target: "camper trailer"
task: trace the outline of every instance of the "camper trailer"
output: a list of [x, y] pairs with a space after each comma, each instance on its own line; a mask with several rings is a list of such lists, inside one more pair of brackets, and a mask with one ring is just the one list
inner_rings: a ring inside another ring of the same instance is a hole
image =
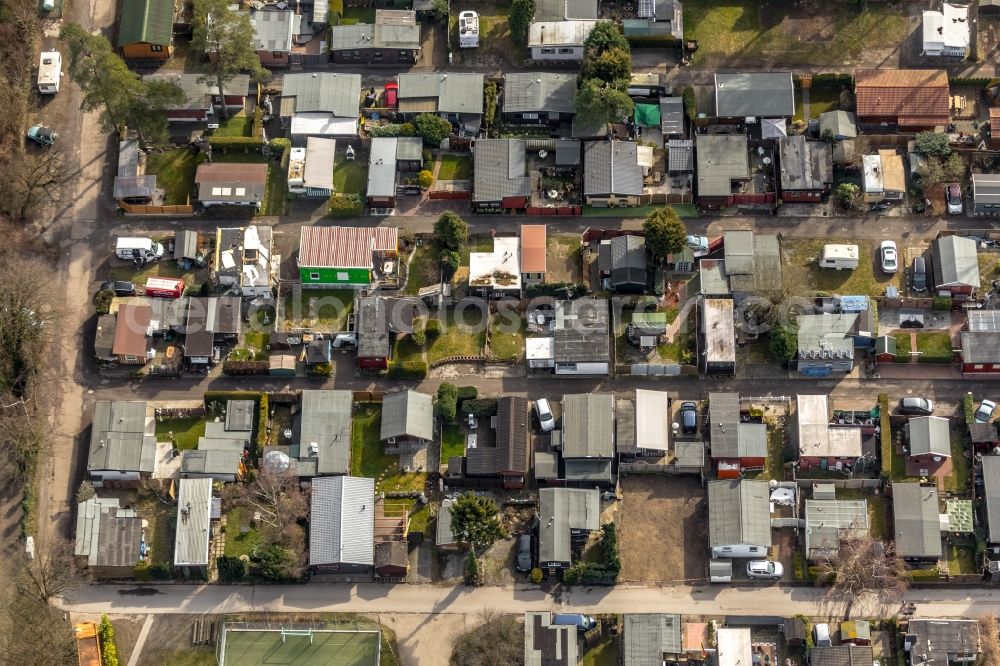
[[859, 259], [859, 250], [857, 245], [835, 244], [828, 244], [823, 246], [822, 253], [818, 264], [822, 268], [845, 269], [852, 270], [858, 267]]
[[39, 93], [45, 95], [53, 95], [58, 94], [61, 74], [61, 67], [62, 61], [60, 52], [54, 49], [50, 51], [43, 51], [41, 54], [38, 71], [37, 85]]

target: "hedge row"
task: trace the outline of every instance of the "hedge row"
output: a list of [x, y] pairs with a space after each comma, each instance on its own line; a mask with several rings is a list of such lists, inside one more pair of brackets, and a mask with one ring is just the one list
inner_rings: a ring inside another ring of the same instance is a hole
[[468, 413], [478, 417], [482, 417], [493, 416], [497, 414], [498, 404], [496, 399], [484, 398], [486, 399], [468, 399], [463, 402], [462, 409], [463, 413]]
[[261, 395], [258, 407], [258, 418], [255, 457], [259, 458], [263, 453], [263, 449], [268, 445], [268, 431], [267, 426], [269, 418], [269, 399], [267, 393]]
[[388, 373], [390, 377], [400, 379], [422, 379], [426, 378], [428, 371], [428, 367], [426, 361], [419, 359], [413, 359], [404, 361], [393, 361], [389, 363]]
[[267, 375], [269, 372], [269, 363], [266, 361], [224, 361], [222, 370], [223, 374], [234, 376], [259, 375]]
[[384, 137], [411, 137], [416, 135], [415, 126], [411, 123], [390, 123], [390, 124], [378, 126], [366, 126], [366, 131], [369, 136], [377, 138]]
[[330, 216], [336, 218], [344, 218], [357, 217], [363, 214], [364, 205], [359, 195], [355, 194], [343, 194], [335, 193], [330, 198], [328, 202], [328, 211]]
[[612, 585], [616, 583], [621, 570], [621, 564], [618, 547], [616, 528], [612, 522], [602, 526], [603, 535], [602, 546], [604, 563], [578, 562], [563, 572], [562, 581], [567, 584], [585, 584]]
[[107, 615], [102, 615], [98, 630], [98, 634], [100, 643], [101, 663], [105, 666], [119, 666], [119, 662], [115, 640], [115, 634], [113, 626]]
[[208, 138], [209, 145], [215, 150], [225, 152], [230, 149], [237, 149], [241, 148], [245, 151], [252, 149], [258, 150], [262, 148], [265, 142], [261, 136], [253, 136], [249, 137], [239, 136], [221, 136], [213, 135]]
[[880, 414], [880, 424], [881, 428], [880, 437], [881, 470], [883, 477], [890, 478], [892, 474], [892, 441], [890, 411], [888, 395], [885, 393], [878, 394], [878, 402]]

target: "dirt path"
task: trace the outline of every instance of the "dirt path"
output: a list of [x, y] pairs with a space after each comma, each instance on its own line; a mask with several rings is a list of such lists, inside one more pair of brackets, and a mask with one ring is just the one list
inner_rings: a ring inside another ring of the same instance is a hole
[[396, 656], [398, 663], [404, 666], [434, 666], [446, 662], [455, 640], [469, 628], [475, 625], [475, 617], [456, 614], [440, 614], [436, 615], [401, 613], [391, 615], [383, 614], [372, 617], [395, 632], [399, 652]]

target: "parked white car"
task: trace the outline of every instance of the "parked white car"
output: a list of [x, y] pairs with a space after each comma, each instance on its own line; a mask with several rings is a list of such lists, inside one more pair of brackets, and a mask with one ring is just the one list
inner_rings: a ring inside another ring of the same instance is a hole
[[996, 402], [984, 399], [976, 410], [974, 419], [976, 423], [989, 423], [992, 419], [997, 406]]
[[780, 578], [783, 574], [783, 565], [778, 562], [767, 560], [754, 560], [747, 563], [747, 573], [748, 577], [754, 579], [775, 580]]
[[542, 398], [535, 401], [535, 409], [538, 417], [540, 429], [544, 432], [552, 432], [555, 428], [555, 420], [549, 402], [546, 398]]
[[896, 272], [899, 266], [897, 246], [895, 242], [891, 240], [885, 240], [880, 243], [879, 251], [880, 255], [881, 268], [884, 273], [891, 274]]

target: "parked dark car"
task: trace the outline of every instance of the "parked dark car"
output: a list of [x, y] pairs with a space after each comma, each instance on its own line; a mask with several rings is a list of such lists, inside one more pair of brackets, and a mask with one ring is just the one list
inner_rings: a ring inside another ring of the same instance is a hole
[[912, 262], [911, 279], [911, 286], [914, 292], [922, 292], [927, 290], [927, 271], [926, 262], [923, 257], [915, 257]]
[[136, 287], [134, 283], [129, 281], [106, 281], [101, 284], [100, 291], [113, 291], [116, 296], [131, 296], [136, 294]]
[[520, 572], [527, 572], [531, 570], [532, 566], [532, 536], [529, 534], [521, 534], [518, 539], [518, 548], [516, 560], [516, 569]]
[[682, 433], [687, 434], [693, 434], [697, 432], [697, 404], [694, 402], [685, 402], [681, 404], [680, 412]]
[[933, 414], [934, 402], [926, 398], [914, 397], [900, 399], [898, 413], [908, 415], [919, 415], [924, 416]]

